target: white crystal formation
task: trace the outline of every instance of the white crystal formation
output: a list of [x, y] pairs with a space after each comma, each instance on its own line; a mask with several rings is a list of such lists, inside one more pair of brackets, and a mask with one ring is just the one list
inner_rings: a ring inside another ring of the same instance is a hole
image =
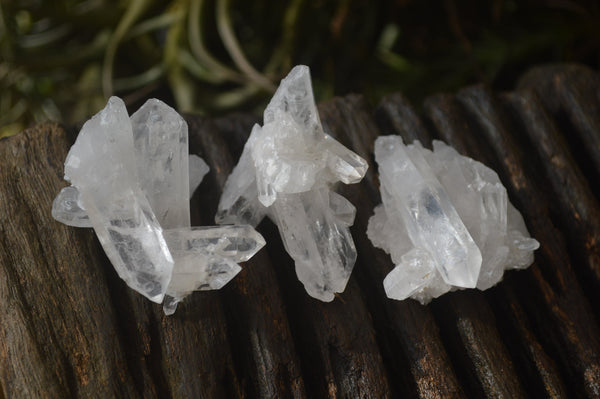
[[379, 167], [381, 200], [369, 222], [367, 233], [373, 244], [389, 253], [396, 267], [384, 278], [384, 287], [388, 297], [401, 300], [411, 297], [424, 304], [450, 290], [468, 288], [488, 289], [500, 281], [506, 269], [526, 269], [533, 261], [533, 252], [540, 244], [530, 236], [521, 215], [508, 200], [506, 190], [493, 170], [474, 160], [459, 154], [451, 147], [440, 141], [433, 141], [433, 151], [426, 149], [417, 141], [406, 146], [399, 136], [380, 136], [375, 143], [375, 157]]
[[55, 219], [70, 226], [93, 227], [106, 253], [119, 275], [130, 287], [158, 304], [164, 300], [164, 312], [172, 315], [179, 301], [193, 291], [221, 288], [241, 270], [237, 263], [249, 260], [266, 242], [251, 226], [190, 227], [190, 193], [195, 190], [208, 170], [208, 166], [200, 157], [188, 154], [188, 128], [182, 117], [170, 107], [156, 99], [149, 100], [130, 118], [123, 102], [118, 97], [111, 97], [106, 107], [84, 125], [65, 162], [65, 179], [73, 184], [60, 191], [53, 204], [52, 214]]
[[264, 113], [264, 126], [255, 125], [245, 146], [240, 159], [226, 183], [219, 205], [216, 220], [218, 224], [249, 224], [255, 226], [267, 215], [278, 225], [285, 248], [295, 262], [296, 273], [309, 295], [324, 301], [332, 301], [335, 293], [344, 291], [356, 259], [356, 250], [349, 229], [354, 220], [355, 208], [351, 203], [331, 189], [332, 185], [340, 181], [346, 184], [358, 183], [363, 177], [368, 167], [366, 161], [324, 133], [313, 96], [309, 68], [305, 66], [296, 66], [282, 82]]

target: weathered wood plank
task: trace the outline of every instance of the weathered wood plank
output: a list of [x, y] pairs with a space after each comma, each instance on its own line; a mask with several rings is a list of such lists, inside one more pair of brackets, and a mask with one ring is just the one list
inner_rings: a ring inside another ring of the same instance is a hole
[[[491, 304], [495, 311], [496, 317], [502, 321], [498, 323], [503, 338], [510, 352], [521, 379], [528, 382], [524, 384], [530, 395], [539, 395], [542, 391], [545, 396], [558, 398], [567, 396], [562, 379], [553, 360], [548, 355], [534, 334], [522, 307], [514, 293], [514, 284], [510, 284], [510, 272], [502, 284], [493, 290], [494, 295]], [[461, 153], [475, 158], [489, 165], [492, 164], [491, 155], [485, 152], [477, 151], [478, 146], [474, 131], [474, 124], [468, 118], [464, 109], [453, 95], [443, 94], [429, 97], [425, 102], [426, 116], [431, 120], [433, 125], [443, 140], [450, 144]]]
[[[322, 397], [333, 396], [348, 397], [369, 395], [373, 397], [388, 397], [390, 390], [387, 375], [375, 337], [375, 331], [370, 322], [369, 314], [361, 298], [358, 287], [352, 277], [341, 298], [329, 304], [323, 303], [307, 296], [303, 287], [296, 277], [293, 260], [283, 250], [283, 244], [272, 223], [264, 221], [259, 228], [269, 243], [266, 248], [282, 287], [287, 287], [283, 293], [283, 302], [287, 309], [295, 341], [299, 351], [304, 373], [306, 387], [309, 397]], [[239, 153], [249, 134], [251, 129], [236, 129], [225, 134], [233, 152]], [[265, 288], [264, 281], [260, 285], [263, 291], [270, 288]], [[360, 346], [355, 345], [360, 342]]]
[[46, 124], [27, 130], [20, 134], [0, 141], [0, 157], [2, 164], [0, 171], [0, 261], [2, 265], [0, 269], [0, 357], [2, 386], [7, 397], [39, 397], [100, 396], [115, 397], [157, 392], [149, 378], [147, 387], [141, 387], [130, 369], [124, 344], [117, 333], [118, 323], [106, 282], [104, 257], [92, 232], [75, 229], [55, 223], [51, 217], [49, 205], [62, 186], [62, 163], [69, 145], [64, 130], [56, 124]]
[[[376, 170], [373, 166], [373, 147], [378, 131], [370, 112], [363, 98], [359, 96], [349, 96], [343, 99], [335, 99], [321, 106], [320, 113], [326, 131], [369, 161], [371, 166], [361, 185], [344, 187], [343, 192], [357, 207], [355, 242], [359, 251], [360, 257], [354, 272], [364, 292], [368, 293], [366, 300], [378, 329], [382, 333], [380, 339], [382, 348], [391, 353], [384, 353], [390, 368], [402, 384], [398, 388], [404, 395], [412, 391], [420, 398], [443, 398], [458, 397], [464, 395], [440, 338], [438, 328], [430, 311], [414, 301], [390, 301], [385, 295], [382, 282], [393, 266], [389, 257], [382, 251], [373, 247], [366, 235], [368, 220], [372, 215], [374, 206], [381, 202], [380, 197]], [[410, 379], [406, 376], [404, 371], [406, 362], [409, 366]]]
[[[533, 320], [540, 325], [533, 327], [540, 331], [540, 339], [553, 348], [562, 363], [563, 371], [578, 392], [592, 397], [600, 381], [600, 332], [589, 302], [584, 296], [576, 277], [561, 234], [554, 226], [548, 216], [548, 201], [539, 187], [540, 181], [529, 177], [539, 175], [531, 170], [531, 164], [526, 161], [527, 156], [523, 148], [519, 146], [510, 132], [516, 130], [514, 126], [508, 127], [509, 119], [493, 96], [483, 87], [474, 87], [460, 91], [457, 97], [478, 124], [478, 129], [472, 134], [480, 134], [488, 147], [479, 147], [477, 152], [492, 151], [496, 161], [494, 165], [502, 179], [508, 186], [511, 197], [523, 214], [531, 229], [532, 234], [541, 244], [541, 248], [536, 253], [536, 263], [526, 272], [532, 274], [534, 284], [530, 288], [520, 289], [521, 301]], [[540, 306], [545, 310], [541, 313]]]
[[598, 186], [600, 182], [600, 74], [582, 65], [559, 64], [534, 68], [520, 79], [518, 88], [530, 88], [538, 93], [540, 99], [548, 109], [563, 125], [564, 136], [570, 143], [578, 155], [577, 161], [582, 164], [584, 171], [592, 182], [596, 195], [600, 199], [600, 190]]
[[420, 119], [415, 110], [408, 100], [401, 93], [396, 93], [385, 97], [382, 100], [375, 110], [375, 119], [380, 131], [382, 135], [393, 134], [402, 135], [407, 142], [411, 142], [415, 140], [419, 140], [425, 143], [431, 143], [431, 134], [425, 127], [422, 120]]
[[511, 354], [518, 374], [524, 382], [523, 384], [530, 397], [569, 398], [567, 389], [558, 369], [556, 363], [536, 336], [532, 325], [515, 292], [515, 285], [512, 281], [514, 274], [507, 274], [504, 286], [492, 291], [494, 298], [492, 304], [498, 319], [498, 325], [502, 337]]
[[[298, 398], [307, 397], [301, 372], [301, 367], [282, 300], [282, 296], [273, 268], [272, 262], [265, 251], [261, 251], [244, 265], [244, 269], [234, 280], [223, 289], [222, 299], [230, 330], [229, 335], [229, 343], [232, 347], [236, 366], [236, 373], [242, 385], [243, 396], [258, 397], [274, 397], [281, 396]], [[214, 123], [203, 118], [189, 117], [191, 151], [203, 157], [214, 172], [206, 183], [208, 187], [201, 187], [203, 197], [210, 193], [209, 198], [199, 204], [203, 218], [198, 223], [205, 225], [215, 224], [211, 217], [215, 214], [221, 192], [227, 177], [235, 165], [226, 142], [226, 138], [247, 135], [249, 131], [248, 126], [241, 121], [227, 125]], [[236, 117], [229, 120], [236, 121]]]
[[[495, 326], [495, 318], [484, 296], [478, 292], [462, 292], [448, 294], [434, 302], [432, 306], [440, 323], [444, 326], [446, 341], [455, 363], [458, 375], [461, 376], [470, 394], [474, 396], [501, 397], [524, 397], [524, 392], [512, 361]], [[425, 147], [431, 148], [431, 134], [422, 128], [423, 123], [412, 123], [396, 124], [392, 133], [401, 135], [406, 144], [418, 139]], [[400, 115], [407, 115], [409, 119], [414, 119], [414, 115], [409, 104], [399, 96], [386, 101], [394, 101], [394, 106], [389, 104], [384, 108], [393, 110]]]
[[[336, 138], [368, 160], [371, 167], [362, 183], [339, 188], [358, 207], [353, 233], [359, 257], [346, 291], [332, 303], [322, 303], [307, 296], [273, 223], [266, 221], [258, 227], [269, 243], [223, 291], [193, 293], [171, 318], [163, 315], [160, 305], [152, 304], [126, 287], [113, 270], [91, 230], [66, 227], [50, 218], [50, 204], [62, 185], [62, 164], [75, 134], [55, 124], [40, 125], [0, 143], [0, 397], [80, 397], [209, 398], [232, 397], [411, 397], [426, 398], [471, 397], [597, 397], [600, 384], [600, 342], [598, 295], [598, 240], [600, 231], [595, 144], [600, 136], [598, 73], [578, 67], [552, 67], [533, 72], [520, 85], [529, 89], [498, 97], [480, 87], [466, 89], [457, 95], [436, 95], [426, 100], [423, 119], [401, 94], [388, 95], [373, 112], [361, 96], [340, 97], [319, 106], [324, 126]], [[374, 139], [380, 134], [400, 134], [407, 141], [418, 139], [427, 145], [438, 136], [462, 152], [496, 169], [533, 234], [542, 243], [533, 266], [525, 272], [509, 272], [500, 285], [484, 293], [473, 290], [451, 293], [424, 307], [414, 301], [387, 300], [381, 282], [393, 266], [387, 254], [371, 245], [365, 231], [374, 206], [380, 202], [378, 176], [373, 157]], [[257, 117], [239, 114], [216, 119], [189, 115], [190, 151], [204, 157], [212, 170], [192, 199], [193, 224], [211, 224], [221, 190]]]
[[595, 302], [600, 301], [600, 205], [594, 196], [589, 183], [581, 171], [570, 150], [567, 141], [560, 134], [556, 123], [543, 107], [537, 95], [532, 90], [512, 93], [503, 97], [505, 106], [513, 113], [515, 124], [521, 124], [520, 131], [525, 133], [529, 139], [531, 148], [535, 148], [539, 159], [537, 163], [545, 176], [545, 180], [551, 188], [554, 201], [549, 202], [549, 209], [556, 223], [568, 233], [566, 237], [574, 251], [574, 260], [586, 266], [576, 269], [582, 277], [579, 279], [586, 288], [588, 298]]

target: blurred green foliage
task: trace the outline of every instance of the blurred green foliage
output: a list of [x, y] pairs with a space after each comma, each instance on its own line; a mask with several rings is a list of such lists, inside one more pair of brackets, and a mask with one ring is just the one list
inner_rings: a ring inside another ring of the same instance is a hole
[[18, 132], [30, 123], [50, 119], [72, 124], [82, 121], [100, 109], [111, 93], [123, 97], [128, 106], [135, 107], [151, 96], [161, 98], [181, 111], [214, 114], [239, 110], [260, 112], [280, 80], [295, 63], [311, 66], [316, 94], [319, 100], [352, 92], [361, 92], [374, 101], [388, 93], [400, 90], [416, 103], [432, 92], [452, 90], [469, 83], [483, 81], [498, 89], [509, 88], [526, 68], [538, 63], [570, 61], [585, 63], [597, 69], [600, 64], [600, 6], [597, 1], [540, 0], [499, 0], [487, 1], [465, 0], [424, 1], [400, 0], [290, 0], [286, 1], [200, 0], [0, 0], [0, 137]]

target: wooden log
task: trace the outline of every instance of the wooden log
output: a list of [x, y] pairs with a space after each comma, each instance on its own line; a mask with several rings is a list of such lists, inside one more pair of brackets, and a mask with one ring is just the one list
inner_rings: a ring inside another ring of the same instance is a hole
[[[530, 268], [535, 284], [531, 286], [531, 290], [539, 290], [532, 296], [521, 289], [521, 294], [529, 296], [521, 300], [524, 306], [529, 308], [530, 317], [540, 324], [537, 329], [545, 333], [539, 338], [546, 341], [558, 355], [569, 380], [578, 393], [593, 396], [600, 379], [600, 333], [589, 303], [583, 294], [577, 280], [561, 234], [556, 230], [548, 216], [548, 202], [540, 185], [540, 181], [529, 176], [537, 175], [530, 170], [531, 163], [526, 162], [526, 154], [510, 132], [517, 129], [513, 126], [509, 126], [509, 118], [489, 91], [479, 86], [463, 90], [458, 94], [458, 98], [479, 126], [477, 132], [487, 144], [486, 150], [491, 149], [497, 161], [497, 170], [505, 182], [509, 183], [511, 197], [523, 214], [531, 227], [531, 233], [541, 242], [541, 248], [536, 254], [537, 260], [535, 265]], [[544, 312], [539, 312], [540, 306], [544, 308]]]
[[[284, 249], [276, 227], [267, 220], [258, 227], [269, 244], [220, 292], [196, 292], [182, 303], [174, 316], [164, 316], [161, 308], [129, 289], [116, 275], [91, 229], [70, 228], [51, 219], [50, 204], [62, 186], [62, 163], [77, 131], [46, 123], [0, 142], [0, 398], [43, 397], [211, 398], [232, 397], [410, 397], [427, 398], [470, 397], [597, 397], [600, 384], [600, 345], [597, 279], [598, 195], [594, 154], [585, 152], [582, 143], [593, 144], [598, 134], [595, 110], [600, 109], [600, 99], [573, 71], [582, 71], [581, 67], [552, 67], [520, 83], [542, 96], [523, 90], [500, 98], [478, 86], [454, 95], [433, 96], [426, 101], [423, 119], [400, 93], [389, 96], [373, 111], [360, 95], [337, 98], [318, 107], [326, 130], [369, 161], [371, 167], [362, 183], [339, 188], [358, 208], [353, 232], [359, 256], [346, 291], [331, 303], [322, 303], [307, 296]], [[378, 176], [373, 157], [374, 139], [380, 134], [400, 134], [407, 141], [418, 139], [428, 146], [432, 138], [441, 137], [462, 152], [496, 169], [532, 233], [542, 243], [534, 265], [526, 271], [510, 272], [498, 286], [484, 293], [473, 290], [450, 293], [424, 307], [413, 300], [395, 301], [386, 298], [381, 282], [393, 266], [387, 254], [372, 246], [365, 233], [374, 206], [380, 202]], [[188, 115], [190, 151], [203, 157], [212, 169], [192, 199], [192, 221], [198, 225], [211, 225], [223, 184], [237, 160], [256, 116], [238, 114], [216, 119]], [[585, 70], [588, 81], [598, 82], [598, 73]]]
[[[0, 157], [2, 164], [0, 171], [0, 238], [1, 242], [0, 261], [0, 311], [2, 315], [0, 330], [1, 384], [5, 397], [135, 396], [139, 393], [156, 394], [157, 388], [143, 359], [135, 359], [139, 370], [130, 370], [131, 359], [119, 331], [119, 324], [107, 281], [107, 263], [91, 230], [74, 229], [55, 223], [51, 217], [49, 205], [62, 185], [62, 163], [70, 144], [63, 129], [55, 124], [45, 124], [25, 131], [18, 135], [0, 141]], [[149, 383], [144, 388], [138, 384], [142, 381]]]
[[[375, 397], [387, 397], [391, 390], [375, 336], [375, 332], [355, 281], [351, 279], [344, 293], [340, 295], [340, 299], [331, 304], [323, 303], [307, 296], [302, 285], [296, 278], [293, 260], [283, 250], [283, 245], [278, 233], [271, 222], [265, 220], [259, 228], [269, 243], [277, 243], [266, 248], [282, 286], [288, 287], [283, 294], [282, 301], [289, 310], [290, 323], [298, 346], [311, 350], [304, 352], [304, 376], [309, 397], [323, 397], [332, 396], [351, 397], [355, 395], [371, 395]], [[232, 153], [241, 153], [241, 144], [245, 143], [250, 131], [248, 126], [241, 129], [235, 128], [224, 135], [230, 139]], [[262, 281], [261, 286], [263, 291], [271, 288]], [[356, 342], [361, 342], [361, 348], [355, 346]]]
[[381, 134], [393, 134], [402, 135], [407, 142], [411, 142], [417, 140], [427, 143], [431, 143], [431, 134], [425, 127], [422, 120], [420, 119], [415, 110], [408, 100], [401, 93], [394, 93], [383, 98], [381, 102], [375, 110], [375, 118]]
[[[435, 301], [432, 305], [438, 320], [445, 327], [446, 335], [446, 342], [457, 366], [458, 374], [463, 380], [471, 395], [476, 396], [499, 397], [524, 397], [525, 393], [506, 349], [498, 331], [495, 327], [495, 318], [484, 296], [479, 292], [452, 293]], [[425, 147], [431, 148], [431, 134], [420, 128], [424, 124], [414, 123], [395, 124], [393, 133], [401, 136], [406, 144], [418, 139]], [[414, 119], [411, 107], [403, 98], [395, 96], [383, 101], [386, 105], [383, 109], [393, 109], [398, 114], [408, 116], [403, 119]], [[388, 102], [394, 101], [393, 105]]]
[[[366, 236], [367, 221], [372, 215], [374, 206], [381, 202], [375, 167], [371, 166], [362, 184], [345, 188], [344, 193], [357, 207], [355, 242], [359, 251], [359, 260], [354, 272], [364, 291], [368, 292], [367, 303], [378, 330], [382, 331], [381, 344], [386, 350], [387, 362], [395, 375], [405, 386], [398, 389], [405, 395], [409, 394], [424, 398], [442, 398], [464, 396], [439, 334], [438, 328], [431, 312], [414, 301], [390, 301], [385, 295], [382, 282], [393, 266], [389, 257], [381, 250], [374, 248]], [[374, 165], [372, 159], [374, 140], [378, 131], [363, 98], [359, 96], [349, 96], [343, 99], [335, 99], [321, 106], [320, 112], [325, 129], [334, 137], [351, 148]], [[403, 369], [408, 362], [411, 375], [407, 377]]]
[[537, 92], [541, 101], [562, 125], [564, 136], [577, 155], [577, 160], [583, 167], [583, 171], [593, 183], [593, 188], [597, 197], [600, 198], [600, 146], [600, 74], [582, 65], [568, 65], [558, 64], [534, 68], [521, 78], [518, 85], [519, 88], [529, 88]]
[[513, 119], [516, 125], [520, 123], [520, 131], [525, 133], [529, 139], [529, 145], [536, 150], [539, 159], [537, 163], [550, 187], [555, 201], [549, 202], [549, 209], [556, 224], [568, 233], [566, 237], [571, 247], [574, 261], [581, 266], [575, 271], [581, 276], [580, 280], [589, 299], [595, 302], [600, 301], [600, 205], [594, 195], [591, 187], [574, 158], [564, 137], [560, 135], [557, 124], [544, 108], [538, 96], [531, 90], [512, 93], [502, 97], [503, 103], [514, 115]]
[[[222, 301], [227, 320], [229, 341], [234, 359], [236, 375], [241, 384], [240, 396], [261, 397], [274, 397], [282, 395], [298, 398], [306, 396], [300, 365], [289, 324], [271, 262], [266, 253], [262, 251], [244, 265], [244, 270], [229, 284], [222, 291]], [[188, 120], [190, 131], [190, 151], [204, 158], [213, 172], [203, 184], [207, 183], [208, 187], [199, 187], [200, 200], [195, 210], [199, 212], [199, 218], [192, 224], [205, 225], [214, 225], [214, 216], [223, 186], [235, 163], [226, 144], [226, 137], [230, 137], [232, 133], [247, 134], [248, 125], [234, 123], [230, 126], [220, 127], [210, 119], [189, 116]]]
[[[542, 345], [532, 332], [531, 326], [521, 305], [516, 296], [509, 274], [504, 283], [493, 290], [494, 294], [491, 304], [495, 311], [499, 328], [512, 357], [516, 360], [514, 364], [521, 379], [529, 383], [523, 384], [531, 396], [536, 396], [543, 392], [544, 396], [556, 398], [566, 397], [566, 390], [554, 361], [545, 351]], [[471, 156], [491, 166], [491, 155], [486, 152], [477, 151], [476, 138], [474, 134], [474, 123], [468, 119], [466, 112], [453, 95], [443, 94], [429, 97], [425, 102], [426, 115], [442, 138], [464, 155]]]

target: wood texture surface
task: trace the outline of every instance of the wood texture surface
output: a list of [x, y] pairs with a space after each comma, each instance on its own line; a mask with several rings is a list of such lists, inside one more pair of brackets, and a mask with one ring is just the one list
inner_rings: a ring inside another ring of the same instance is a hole
[[[358, 260], [346, 290], [333, 303], [322, 303], [308, 296], [296, 277], [292, 261], [284, 249], [276, 227], [268, 220], [258, 226], [268, 245], [243, 266], [242, 272], [221, 291], [193, 293], [171, 317], [164, 316], [161, 308], [132, 291], [118, 278], [91, 229], [75, 229], [54, 221], [50, 214], [52, 200], [63, 185], [63, 161], [78, 132], [52, 123], [35, 126], [0, 143], [0, 398], [353, 398], [441, 398], [600, 397], [600, 181], [600, 75], [582, 66], [540, 66], [523, 76], [515, 91], [498, 95], [481, 86], [429, 97], [421, 107], [414, 108], [401, 94], [392, 94], [373, 107], [357, 94], [322, 103], [319, 108], [325, 130], [369, 161], [370, 168], [362, 183], [339, 188], [358, 208], [352, 231], [358, 251]], [[425, 307], [412, 300], [394, 301], [386, 298], [381, 281], [393, 266], [387, 254], [371, 245], [365, 231], [374, 206], [380, 202], [377, 168], [373, 158], [374, 139], [381, 134], [399, 134], [407, 141], [419, 140], [429, 148], [433, 139], [443, 139], [461, 152], [494, 168], [508, 189], [510, 199], [522, 213], [532, 235], [541, 242], [534, 265], [522, 272], [509, 271], [501, 283], [486, 292], [471, 290], [448, 293]], [[212, 169], [192, 198], [192, 224], [211, 225], [221, 190], [241, 151], [256, 117], [238, 114], [220, 118], [187, 116], [190, 132], [190, 152], [202, 156]]]

